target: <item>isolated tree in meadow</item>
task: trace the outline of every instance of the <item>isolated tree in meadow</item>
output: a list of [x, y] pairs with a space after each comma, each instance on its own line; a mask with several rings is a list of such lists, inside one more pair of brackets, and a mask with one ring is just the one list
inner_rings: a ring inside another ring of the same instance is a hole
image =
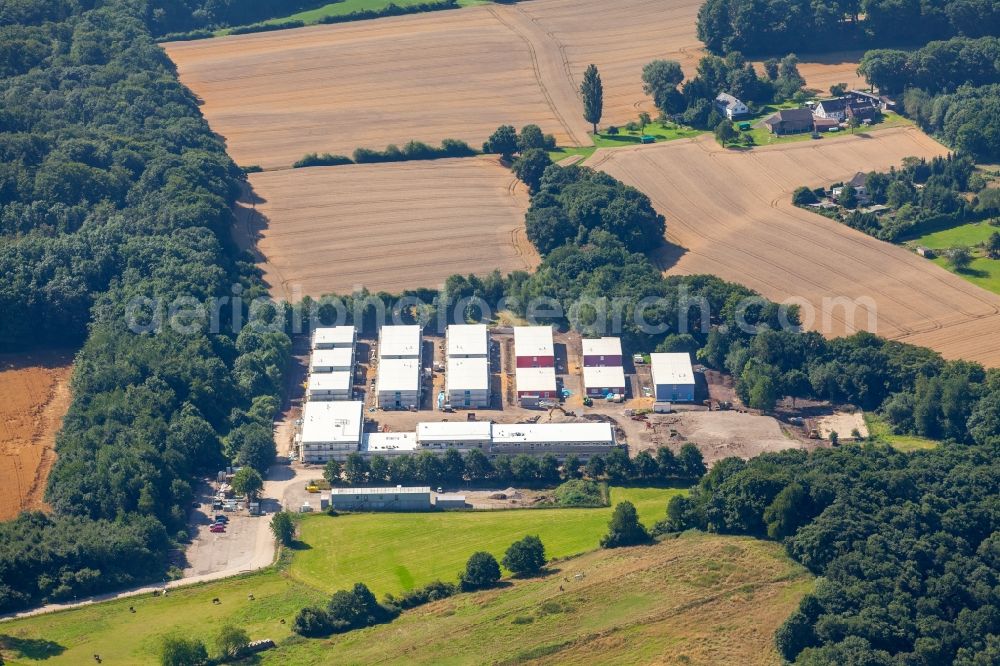
[[205, 645], [200, 640], [176, 636], [168, 636], [161, 642], [160, 657], [160, 666], [200, 666], [208, 662], [208, 655]]
[[591, 64], [585, 71], [580, 89], [583, 102], [584, 119], [593, 125], [593, 133], [597, 135], [597, 125], [600, 121], [603, 114], [603, 89], [601, 79], [596, 65]]
[[638, 117], [640, 125], [640, 130], [644, 131], [647, 125], [651, 124], [651, 118], [649, 113], [645, 112], [641, 112]]
[[263, 489], [264, 483], [262, 478], [256, 470], [250, 467], [244, 467], [235, 473], [232, 480], [232, 488], [237, 495], [245, 495], [249, 501], [256, 501], [259, 497]]
[[528, 576], [535, 575], [544, 568], [546, 561], [544, 546], [539, 537], [530, 535], [513, 543], [507, 550], [502, 561], [502, 565], [517, 576]]
[[616, 505], [611, 519], [609, 523], [609, 532], [601, 540], [600, 544], [602, 548], [614, 548], [648, 543], [652, 540], [645, 527], [639, 521], [635, 507], [630, 501], [625, 501]]
[[950, 249], [947, 253], [947, 258], [951, 266], [959, 271], [967, 269], [971, 263], [973, 258], [970, 250], [966, 247], [957, 247]]
[[271, 530], [276, 540], [283, 545], [288, 546], [292, 544], [294, 536], [294, 523], [291, 516], [288, 512], [281, 511], [274, 514], [270, 523]]
[[220, 630], [216, 640], [216, 645], [220, 657], [223, 661], [237, 658], [246, 649], [250, 642], [249, 634], [243, 629], [230, 625], [225, 625]]
[[684, 101], [683, 96], [676, 87], [684, 80], [684, 75], [679, 63], [671, 60], [655, 60], [646, 64], [642, 70], [643, 92], [652, 97], [655, 105], [664, 115], [679, 113], [684, 110]]
[[724, 119], [719, 123], [715, 129], [715, 137], [723, 147], [726, 147], [727, 143], [736, 138], [738, 134], [731, 121]]
[[468, 559], [465, 571], [460, 574], [460, 582], [463, 590], [467, 591], [490, 588], [496, 585], [501, 576], [500, 567], [493, 555], [487, 552], [481, 551], [475, 553]]
[[517, 133], [514, 127], [510, 125], [504, 125], [497, 128], [487, 142], [486, 146], [491, 153], [498, 154], [505, 160], [509, 160], [512, 155], [518, 151], [518, 138]]

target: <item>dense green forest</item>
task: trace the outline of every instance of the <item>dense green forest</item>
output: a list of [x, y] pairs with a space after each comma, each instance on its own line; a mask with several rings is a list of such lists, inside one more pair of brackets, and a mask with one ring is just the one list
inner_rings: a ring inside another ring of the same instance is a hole
[[[205, 299], [239, 293], [246, 302], [265, 291], [253, 265], [240, 261], [229, 240], [230, 209], [243, 177], [200, 116], [195, 99], [177, 82], [172, 65], [153, 41], [143, 21], [148, 5], [138, 0], [114, 0], [89, 11], [86, 3], [20, 0], [0, 7], [0, 44], [4, 45], [0, 94], [0, 271], [6, 278], [0, 286], [0, 347], [9, 350], [44, 344], [81, 345], [72, 381], [73, 401], [57, 440], [58, 458], [45, 496], [55, 510], [49, 517], [30, 513], [0, 526], [0, 612], [47, 600], [62, 600], [163, 576], [171, 541], [183, 538], [193, 476], [230, 460], [263, 462], [275, 456], [270, 424], [278, 402], [290, 344], [284, 333], [209, 333], [202, 325], [183, 335], [168, 328], [156, 335], [130, 331], [126, 314], [132, 297]], [[227, 332], [234, 307], [221, 308], [220, 330]]]
[[972, 37], [1000, 34], [1000, 5], [990, 0], [931, 0], [924, 2], [901, 2], [897, 0], [841, 0], [823, 3], [811, 3], [804, 0], [706, 0], [699, 11], [697, 30], [698, 36], [713, 53], [727, 53], [735, 50], [757, 54], [834, 50], [902, 44], [920, 44], [957, 35]]

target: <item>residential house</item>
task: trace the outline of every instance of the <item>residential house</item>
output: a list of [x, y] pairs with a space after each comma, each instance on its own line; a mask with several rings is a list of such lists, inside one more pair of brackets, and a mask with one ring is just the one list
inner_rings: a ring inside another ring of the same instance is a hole
[[838, 121], [842, 121], [846, 118], [847, 108], [847, 99], [842, 97], [819, 101], [814, 108], [813, 112], [815, 116], [819, 118], [832, 119]]
[[813, 115], [811, 110], [807, 108], [800, 108], [798, 109], [787, 109], [781, 110], [771, 116], [764, 121], [764, 125], [768, 128], [770, 132], [776, 135], [781, 135], [813, 131], [814, 125]]
[[749, 109], [742, 101], [730, 94], [723, 92], [716, 97], [715, 104], [717, 111], [730, 120], [750, 114]]
[[[858, 204], [865, 205], [871, 201], [866, 189], [867, 175], [865, 172], [857, 172], [845, 185], [849, 184], [854, 188]], [[831, 188], [831, 197], [834, 201], [838, 201], [845, 186], [839, 186]]]

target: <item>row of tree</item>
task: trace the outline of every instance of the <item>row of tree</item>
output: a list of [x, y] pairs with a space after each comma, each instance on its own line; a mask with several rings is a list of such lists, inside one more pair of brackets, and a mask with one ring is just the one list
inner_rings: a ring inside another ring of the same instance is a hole
[[954, 91], [964, 85], [976, 87], [1000, 82], [1000, 39], [996, 36], [987, 36], [978, 39], [958, 38], [931, 42], [916, 50], [874, 49], [866, 52], [859, 63], [858, 73], [883, 93], [899, 93], [909, 88], [919, 88], [931, 94]]

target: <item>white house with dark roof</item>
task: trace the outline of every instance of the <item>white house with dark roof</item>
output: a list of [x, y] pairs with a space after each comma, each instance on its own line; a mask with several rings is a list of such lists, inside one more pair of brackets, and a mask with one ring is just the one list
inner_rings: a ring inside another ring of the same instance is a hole
[[716, 98], [715, 103], [716, 107], [720, 114], [725, 115], [729, 120], [749, 114], [749, 109], [746, 104], [734, 96], [728, 93], [722, 92]]

